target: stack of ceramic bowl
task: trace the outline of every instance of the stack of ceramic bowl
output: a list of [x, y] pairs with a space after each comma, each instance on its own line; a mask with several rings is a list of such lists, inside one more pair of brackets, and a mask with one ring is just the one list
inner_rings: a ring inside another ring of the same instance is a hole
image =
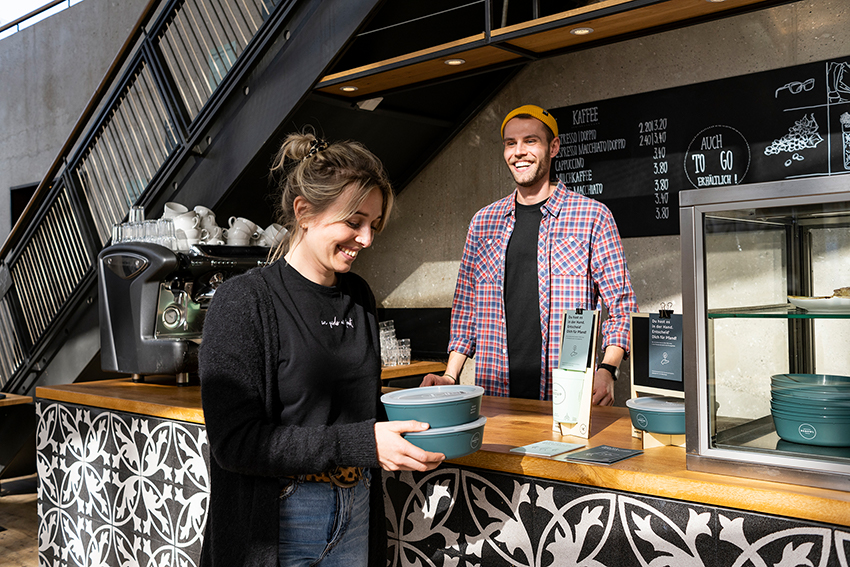
[[819, 374], [779, 374], [771, 377], [771, 412], [777, 433], [781, 439], [802, 444], [838, 447], [850, 447], [850, 377]]
[[414, 420], [427, 423], [431, 426], [425, 431], [405, 434], [404, 437], [413, 444], [427, 451], [445, 454], [447, 459], [462, 457], [478, 450], [481, 445], [486, 418], [479, 415], [481, 402], [484, 390], [480, 386], [453, 385], [449, 386], [436, 386], [399, 390], [384, 394], [381, 398], [390, 421]]

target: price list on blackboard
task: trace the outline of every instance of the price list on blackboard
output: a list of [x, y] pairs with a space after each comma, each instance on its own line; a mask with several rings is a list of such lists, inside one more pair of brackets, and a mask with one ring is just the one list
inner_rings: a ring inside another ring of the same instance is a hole
[[669, 163], [667, 159], [667, 118], [659, 118], [639, 123], [638, 127], [640, 136], [638, 145], [652, 148], [652, 160], [651, 164], [652, 170], [655, 210], [655, 221], [666, 221], [670, 219], [669, 193], [670, 189], [669, 176]]
[[679, 234], [678, 192], [688, 189], [704, 189], [750, 183], [850, 173], [850, 57], [770, 71], [550, 110], [559, 125], [560, 150], [552, 162], [552, 174], [572, 191], [599, 200], [610, 208], [623, 237]]
[[671, 150], [671, 118], [661, 112], [646, 112], [637, 117], [629, 107], [599, 103], [591, 106], [574, 109], [556, 109], [552, 111], [559, 124], [561, 148], [553, 163], [554, 176], [574, 192], [603, 201], [611, 209], [623, 235], [635, 235], [635, 229], [641, 234], [674, 234], [678, 232], [677, 203], [671, 203], [671, 189], [686, 180], [677, 178], [671, 162], [682, 158]]

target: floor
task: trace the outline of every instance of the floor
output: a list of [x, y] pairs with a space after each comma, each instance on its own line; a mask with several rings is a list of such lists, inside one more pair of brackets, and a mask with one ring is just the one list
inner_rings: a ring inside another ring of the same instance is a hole
[[38, 527], [37, 504], [37, 476], [31, 476], [9, 479], [3, 479], [0, 483], [0, 567], [38, 567], [38, 552], [37, 537]]

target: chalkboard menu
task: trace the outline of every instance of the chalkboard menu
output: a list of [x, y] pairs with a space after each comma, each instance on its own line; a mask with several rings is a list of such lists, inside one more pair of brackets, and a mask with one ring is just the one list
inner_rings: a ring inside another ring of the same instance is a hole
[[826, 61], [551, 110], [559, 124], [561, 148], [552, 164], [554, 176], [563, 181], [570, 189], [603, 202], [611, 209], [623, 237], [679, 234], [678, 192], [685, 189], [704, 188], [850, 173], [850, 55], [846, 58]]

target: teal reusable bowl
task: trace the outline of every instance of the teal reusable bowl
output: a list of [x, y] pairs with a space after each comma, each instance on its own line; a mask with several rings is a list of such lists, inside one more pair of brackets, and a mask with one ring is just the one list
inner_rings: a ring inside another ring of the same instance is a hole
[[653, 433], [676, 435], [685, 434], [685, 415], [684, 400], [680, 398], [657, 396], [647, 396], [627, 400], [626, 405], [629, 410], [633, 426], [637, 429]]
[[813, 405], [828, 405], [844, 409], [850, 409], [850, 398], [843, 398], [825, 395], [821, 396], [801, 395], [792, 391], [774, 389], [771, 392], [771, 397], [776, 400], [794, 404]]
[[850, 422], [840, 423], [814, 419], [789, 418], [775, 412], [771, 412], [776, 431], [780, 438], [795, 443], [835, 447], [850, 447]]
[[770, 403], [771, 408], [780, 411], [793, 414], [808, 415], [818, 415], [828, 417], [846, 418], [850, 419], [850, 411], [846, 408], [830, 406], [809, 406], [780, 401], [773, 399]]
[[421, 432], [403, 434], [405, 438], [413, 444], [427, 451], [445, 454], [447, 459], [453, 459], [472, 454], [480, 448], [483, 440], [483, 432], [487, 418], [483, 416], [472, 422], [457, 426], [434, 428]]
[[840, 401], [844, 403], [850, 402], [850, 391], [846, 391], [836, 388], [834, 389], [822, 388], [789, 387], [773, 385], [770, 392], [780, 394], [784, 396], [791, 396], [804, 399], [823, 400], [823, 399]]
[[850, 377], [839, 375], [815, 374], [778, 374], [771, 377], [772, 383], [802, 386], [808, 388], [839, 388], [850, 392]]
[[475, 421], [479, 418], [480, 406], [484, 390], [481, 386], [459, 385], [435, 386], [399, 390], [385, 394], [381, 398], [389, 420], [415, 420], [428, 423], [432, 429], [460, 425]]
[[850, 424], [850, 416], [841, 416], [827, 415], [816, 412], [796, 411], [781, 410], [773, 407], [771, 409], [771, 414], [780, 416], [787, 419], [801, 419], [812, 420], [825, 423], [833, 423]]

